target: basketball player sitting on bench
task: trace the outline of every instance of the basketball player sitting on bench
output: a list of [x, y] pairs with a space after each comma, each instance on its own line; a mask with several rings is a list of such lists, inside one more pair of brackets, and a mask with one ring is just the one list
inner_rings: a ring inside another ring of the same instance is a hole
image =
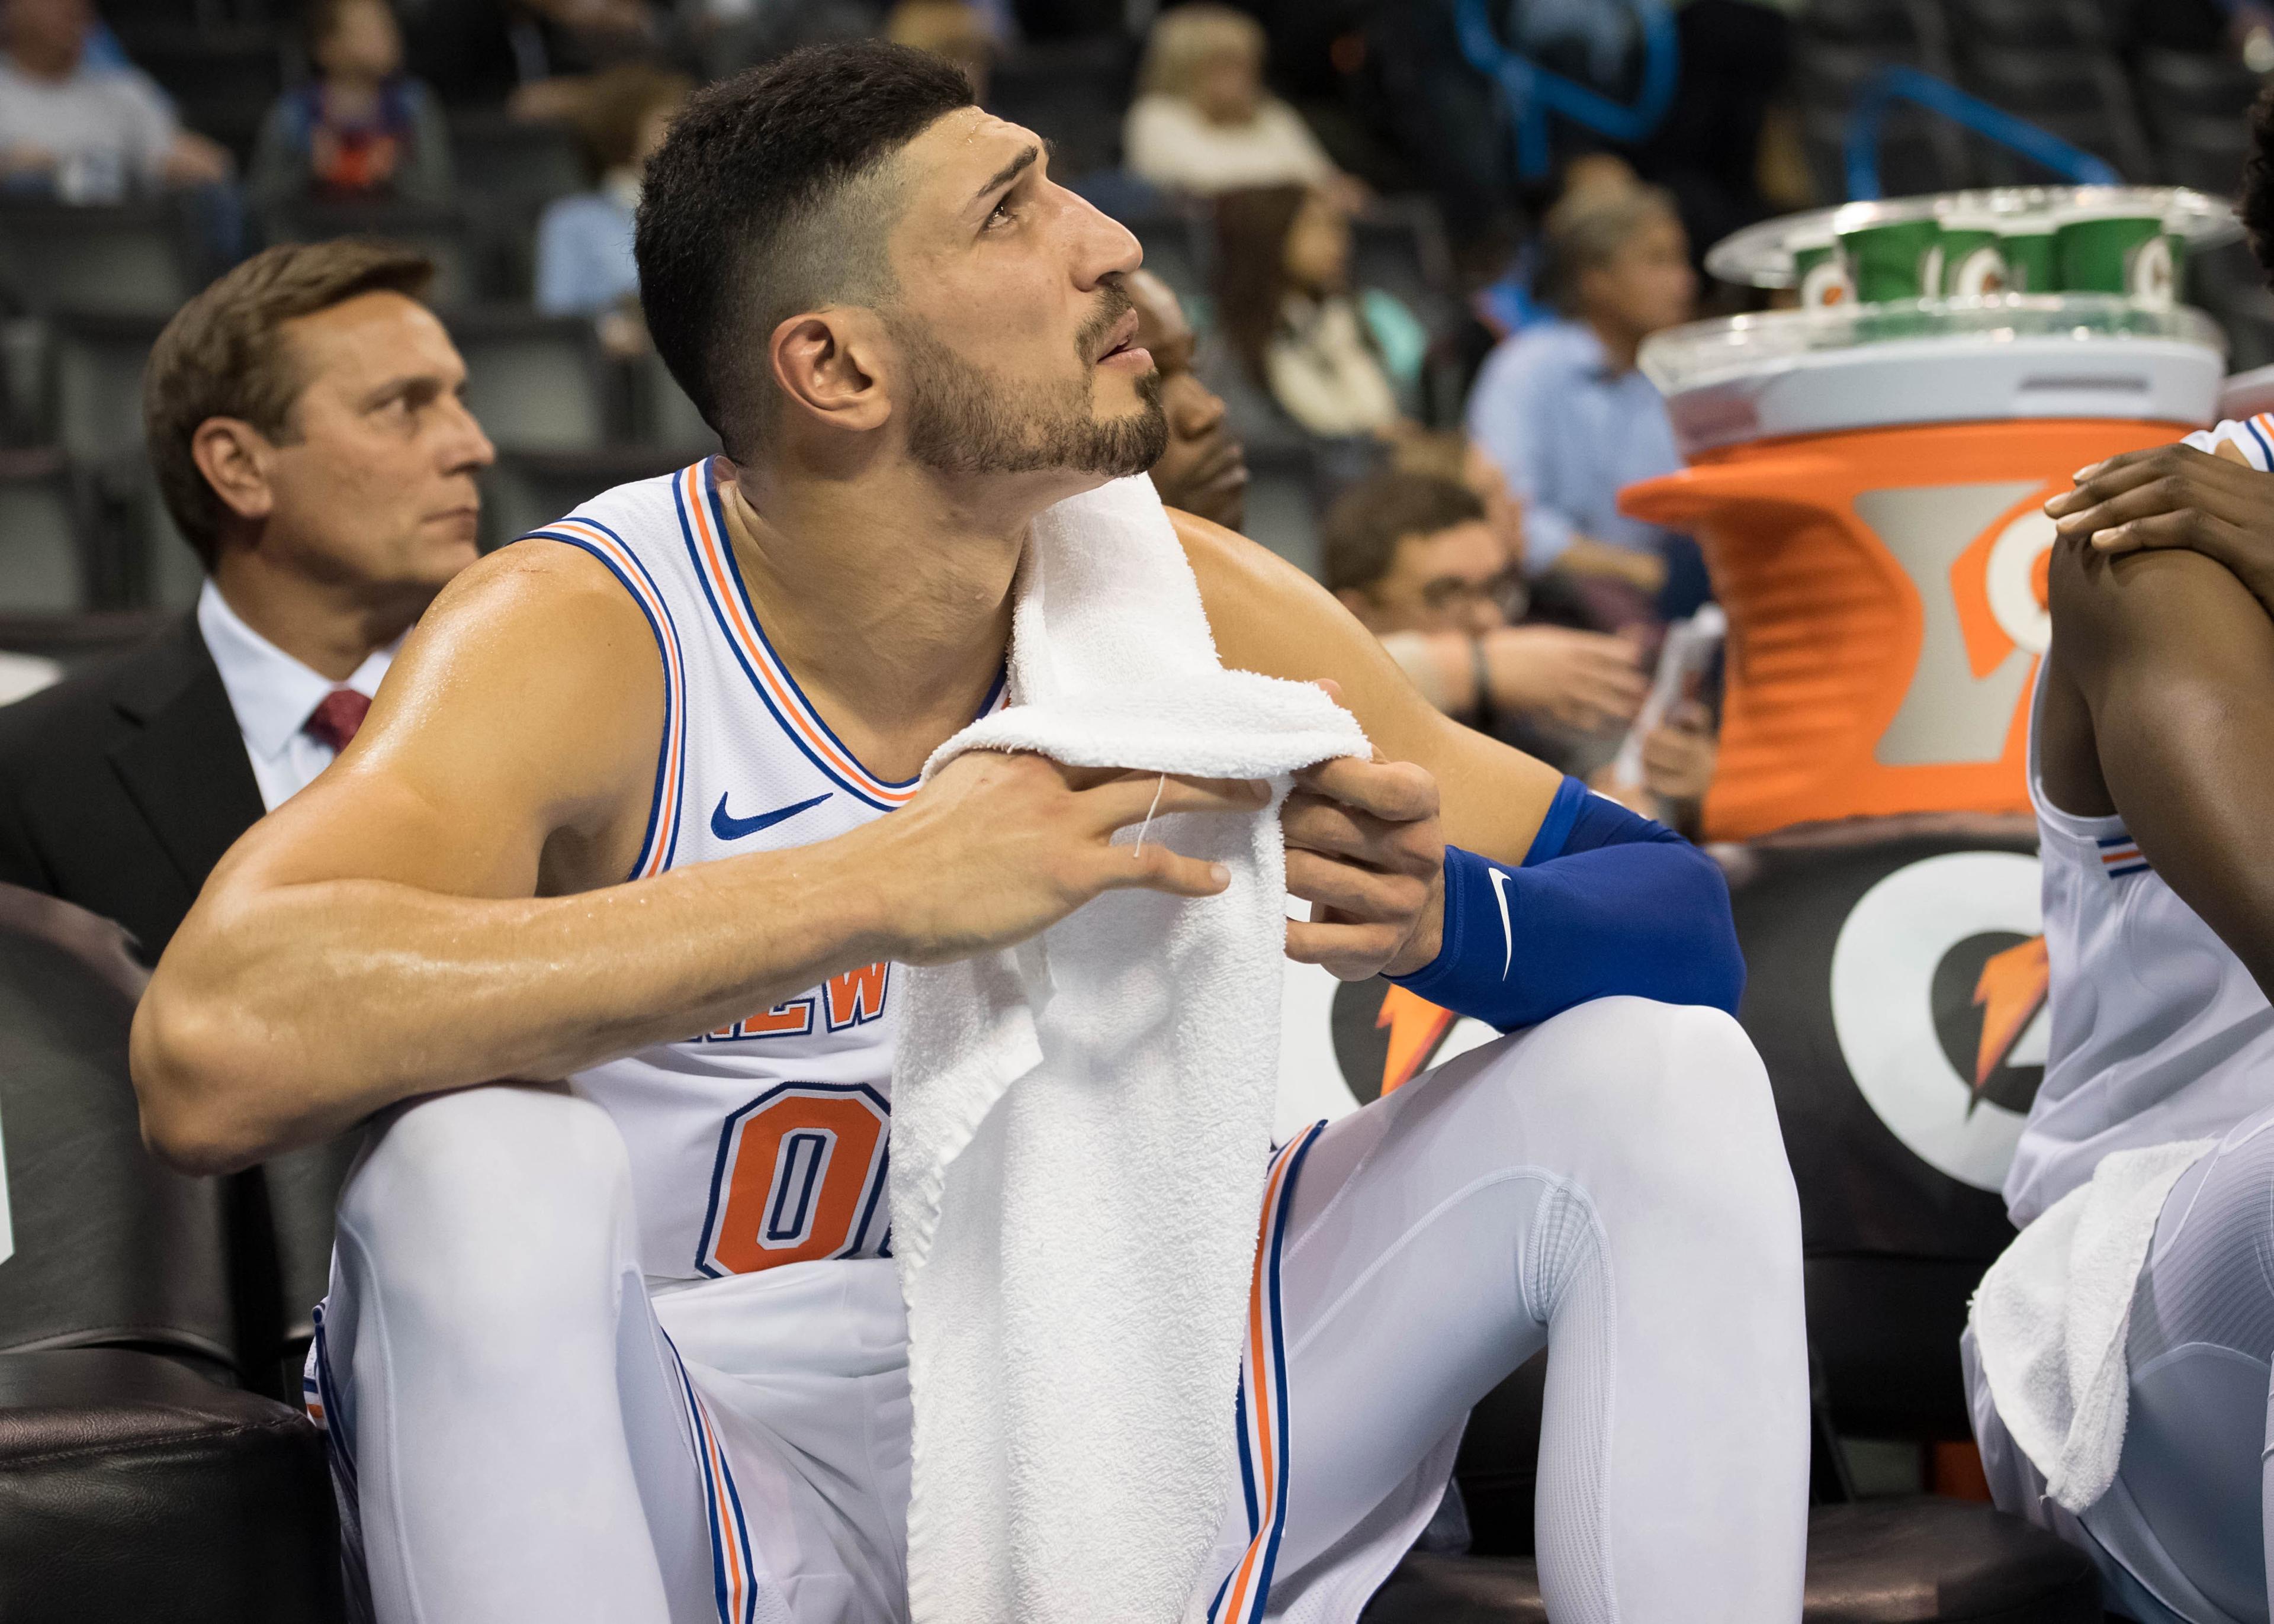
[[[2269, 1364], [2274, 1355], [2274, 865], [2265, 861], [2263, 827], [2274, 798], [2274, 424], [2262, 417], [2188, 437], [2186, 444], [2117, 456], [2078, 473], [2075, 488], [2046, 505], [2059, 529], [2049, 575], [2053, 635], [2036, 697], [2029, 765], [2043, 844], [2052, 1049], [2005, 1191], [2016, 1225], [2031, 1224], [2114, 1153], [2212, 1139], [2163, 1196], [2131, 1297], [2120, 1351], [2127, 1405], [2113, 1483], [2075, 1512], [2048, 1492], [2052, 1464], [2026, 1455], [1989, 1389], [1974, 1331], [1965, 1351], [1976, 1432], [1999, 1506], [2051, 1527], [2094, 1556], [2111, 1610], [2151, 1624], [2266, 1619], [2274, 1523], [2268, 1521]], [[2263, 107], [2244, 213], [2263, 262], [2274, 219]]]
[[[719, 1616], [876, 1624], [904, 1618], [909, 1417], [904, 1320], [888, 1239], [863, 1198], [883, 1170], [898, 966], [952, 961], [1029, 937], [1114, 886], [1208, 897], [1219, 875], [1162, 846], [1108, 844], [1149, 811], [1254, 812], [1258, 786], [1073, 771], [1039, 757], [974, 754], [916, 784], [931, 751], [998, 699], [1022, 535], [1038, 510], [1155, 462], [1166, 432], [1123, 281], [1141, 258], [1130, 234], [1052, 182], [1039, 139], [978, 109], [953, 66], [867, 43], [799, 53], [697, 96], [648, 170], [636, 245], [649, 327], [728, 455], [613, 492], [466, 572], [409, 639], [354, 746], [320, 780], [230, 853], [159, 968], [137, 1025], [134, 1061], [151, 1142], [183, 1167], [229, 1169], [371, 1119], [374, 1140], [343, 1193], [333, 1282], [310, 1377], [332, 1439], [350, 1550], [379, 1619], [657, 1624]], [[1175, 515], [1225, 664], [1335, 683], [1380, 753], [1310, 770], [1284, 812], [1290, 889], [1317, 905], [1286, 951], [1348, 978], [1397, 973], [1422, 996], [1521, 1033], [1328, 1127], [1299, 1175], [1283, 1259], [1291, 1470], [1269, 1615], [1352, 1620], [1436, 1504], [1466, 1410], [1530, 1354], [1553, 1342], [1540, 1496], [1542, 1583], [1558, 1619], [1787, 1624], [1799, 1618], [1807, 1438], [1796, 1207], [1761, 1065], [1730, 1015], [1742, 975], [1721, 876], [1693, 847], [1429, 709], [1331, 596], [1239, 537]], [[774, 1168], [727, 1165], [721, 1134], [755, 1112], [819, 1110], [832, 1090], [836, 1152], [797, 1235], [718, 1233], [706, 1219], [720, 1181], [762, 1186]]]

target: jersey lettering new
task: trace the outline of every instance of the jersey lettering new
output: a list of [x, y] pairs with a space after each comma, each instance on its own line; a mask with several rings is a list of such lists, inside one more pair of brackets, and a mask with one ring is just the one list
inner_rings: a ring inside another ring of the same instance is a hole
[[[575, 1074], [570, 1087], [610, 1112], [629, 1153], [644, 1272], [657, 1278], [721, 1277], [800, 1261], [889, 1254], [885, 1189], [897, 970], [884, 962], [849, 970], [787, 1000], [704, 1032]], [[654, 635], [665, 677], [665, 710], [651, 808], [634, 878], [751, 852], [794, 847], [842, 835], [907, 802], [917, 785], [885, 780], [866, 769], [818, 716], [767, 640], [733, 554], [712, 464], [707, 459], [674, 474], [616, 487], [532, 535], [583, 549], [606, 566], [640, 606]]]

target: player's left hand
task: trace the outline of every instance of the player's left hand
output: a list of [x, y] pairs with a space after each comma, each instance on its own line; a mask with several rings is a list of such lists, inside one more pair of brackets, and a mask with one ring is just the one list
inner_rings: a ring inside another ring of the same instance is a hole
[[1418, 970], [1437, 957], [1442, 932], [1443, 845], [1436, 780], [1416, 763], [1389, 762], [1377, 752], [1372, 760], [1337, 759], [1300, 771], [1280, 815], [1287, 849], [1286, 876], [1289, 892], [1313, 904], [1311, 920], [1287, 922], [1286, 955], [1299, 961], [1319, 964], [1346, 981]]
[[2179, 444], [2113, 456], [2079, 472], [2074, 488], [2044, 503], [2061, 541], [2109, 555], [2164, 547], [2195, 551], [2223, 564], [2274, 612], [2274, 477], [2239, 461]]

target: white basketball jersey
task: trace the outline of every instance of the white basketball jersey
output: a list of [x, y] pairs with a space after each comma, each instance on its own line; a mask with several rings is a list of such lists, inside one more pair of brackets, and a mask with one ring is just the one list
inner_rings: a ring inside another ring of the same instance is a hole
[[2101, 1158], [2112, 1151], [2218, 1135], [2274, 1101], [2274, 1011], [2245, 966], [2210, 928], [2157, 875], [2119, 816], [2076, 816], [2052, 805], [2043, 789], [2037, 751], [2044, 681], [2041, 673], [2032, 707], [2028, 779], [2041, 838], [2044, 931], [2048, 958], [2051, 1031], [2046, 1068], [2002, 1190], [2014, 1223], [2023, 1226], [2092, 1175]]
[[[885, 1186], [899, 967], [885, 962], [847, 973], [724, 1027], [592, 1068], [568, 1079], [572, 1090], [607, 1109], [629, 1147], [644, 1272], [652, 1278], [718, 1277], [819, 1259], [889, 1255]], [[629, 879], [742, 853], [808, 845], [850, 831], [908, 801], [917, 784], [887, 782], [866, 770], [820, 718], [769, 644], [734, 559], [709, 458], [674, 474], [614, 488], [532, 535], [584, 548], [606, 566], [641, 606], [655, 635], [666, 674], [666, 714], [645, 840]], [[985, 708], [1001, 702], [1000, 680]]]

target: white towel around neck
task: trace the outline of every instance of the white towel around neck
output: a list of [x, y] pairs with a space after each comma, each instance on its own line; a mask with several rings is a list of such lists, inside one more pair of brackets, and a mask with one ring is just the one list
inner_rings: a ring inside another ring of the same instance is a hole
[[1238, 1365], [1273, 1113], [1284, 945], [1284, 857], [1276, 807], [1297, 768], [1369, 750], [1359, 724], [1317, 688], [1222, 668], [1191, 568], [1149, 482], [1140, 476], [1060, 504], [1036, 518], [1016, 589], [1007, 709], [972, 725], [933, 756], [926, 777], [968, 749], [1033, 750], [1072, 764], [1272, 780], [1277, 792], [1263, 814], [1159, 816], [1144, 837], [1231, 869], [1227, 892], [1193, 901], [1141, 890], [1107, 893], [1021, 948], [907, 974], [894, 1074], [890, 1180], [892, 1237], [908, 1311], [915, 1419], [908, 1561], [911, 1617], [924, 1624], [1174, 1624], [1198, 1580], [1232, 1488]]

